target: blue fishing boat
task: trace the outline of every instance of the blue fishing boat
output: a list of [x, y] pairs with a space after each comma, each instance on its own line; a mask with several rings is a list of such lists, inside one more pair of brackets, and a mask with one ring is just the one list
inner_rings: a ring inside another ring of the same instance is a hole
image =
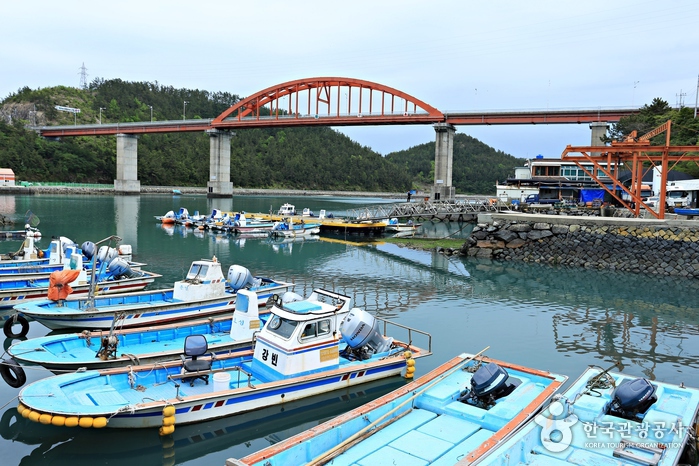
[[230, 226], [228, 231], [237, 235], [246, 235], [267, 236], [270, 230], [274, 227], [275, 223], [271, 221], [265, 221], [253, 218], [248, 218], [245, 212], [239, 212], [241, 213], [236, 213]]
[[320, 230], [321, 224], [316, 222], [306, 222], [302, 220], [298, 223], [294, 223], [291, 218], [287, 218], [282, 221], [276, 222], [269, 232], [269, 237], [281, 237], [292, 238], [319, 234]]
[[253, 277], [249, 270], [241, 266], [234, 265], [229, 268], [227, 279], [223, 275], [220, 264], [215, 257], [211, 260], [199, 260], [193, 262], [185, 278], [175, 283], [173, 288], [108, 296], [89, 297], [78, 299], [55, 300], [47, 299], [15, 306], [15, 312], [39, 322], [51, 329], [75, 328], [82, 329], [108, 329], [112, 327], [127, 328], [168, 323], [179, 321], [216, 316], [233, 310], [238, 290], [245, 287], [256, 293], [259, 306], [264, 305], [273, 294], [286, 292], [292, 284], [261, 277]]
[[[125, 429], [111, 429], [107, 432], [91, 430], [62, 429], [49, 425], [41, 425], [24, 418], [13, 408], [7, 409], [0, 420], [0, 432], [11, 437], [14, 447], [19, 448], [33, 446], [41, 450], [41, 454], [26, 455], [21, 461], [21, 466], [65, 465], [67, 460], [74, 465], [93, 463], [97, 457], [101, 464], [172, 465], [192, 462], [202, 455], [215, 456], [225, 458], [225, 452], [237, 447], [243, 451], [247, 451], [259, 444], [266, 444], [316, 426], [329, 417], [336, 416], [406, 384], [405, 378], [395, 376], [266, 408], [242, 415], [222, 418], [203, 423], [180, 426], [168, 437], [161, 438], [156, 433]], [[224, 460], [209, 460], [208, 464], [221, 465]], [[104, 442], [104, 434], [108, 434], [109, 440]]]
[[183, 350], [186, 337], [190, 335], [204, 335], [209, 349], [214, 354], [236, 350], [248, 350], [252, 347], [251, 340], [254, 332], [258, 332], [266, 321], [270, 311], [266, 309], [260, 311], [257, 294], [251, 290], [242, 289], [237, 292], [234, 315], [155, 326], [139, 327], [128, 329], [112, 329], [101, 331], [85, 331], [78, 333], [52, 335], [16, 342], [6, 351], [18, 363], [39, 365], [54, 371], [69, 371], [81, 368], [96, 369], [125, 366], [131, 364], [146, 364], [177, 359]]
[[[12, 278], [0, 281], [0, 315], [5, 321], [12, 313], [13, 307], [30, 303], [33, 301], [48, 298], [53, 275], [62, 274], [63, 270], [51, 273], [48, 277], [32, 278]], [[100, 295], [142, 290], [162, 275], [147, 271], [131, 269], [127, 262], [123, 262], [119, 268], [115, 262], [111, 268], [105, 268], [104, 272], [97, 275], [96, 290]], [[59, 282], [58, 286], [69, 285], [75, 295], [87, 295], [91, 287], [91, 276], [80, 265], [71, 270], [77, 274], [65, 283]]]
[[[185, 340], [183, 360], [122, 368], [79, 372], [44, 378], [24, 387], [20, 393], [18, 412], [32, 421], [59, 426], [131, 428], [160, 427], [161, 435], [170, 435], [177, 425], [199, 422], [255, 410], [397, 375], [404, 371], [410, 377], [414, 372], [415, 359], [431, 353], [431, 337], [427, 333], [383, 321], [362, 310], [351, 307], [351, 297], [318, 288], [306, 299], [301, 298], [285, 303], [277, 296], [271, 309], [271, 316], [256, 338], [254, 350], [211, 356], [205, 338], [193, 334]], [[381, 325], [404, 332], [411, 338], [425, 337], [429, 345], [427, 350], [382, 334]]]
[[415, 381], [356, 409], [309, 430], [238, 460], [230, 459], [225, 463], [229, 466], [263, 466], [315, 464], [352, 465], [453, 465], [467, 457], [480, 457], [511, 436], [548, 403], [566, 380], [564, 376], [481, 357], [484, 350], [476, 355], [461, 354]]
[[253, 336], [267, 320], [269, 313], [267, 309], [260, 312], [256, 293], [241, 288], [238, 292], [233, 315], [194, 321], [180, 322], [166, 325], [104, 331], [93, 331], [85, 330], [79, 333], [52, 335], [16, 342], [6, 350], [10, 358], [0, 361], [0, 375], [7, 384], [14, 388], [22, 387], [26, 381], [26, 375], [22, 366], [27, 364], [38, 365], [55, 372], [63, 372], [88, 369], [100, 369], [137, 364], [150, 364], [179, 358], [183, 351], [186, 338], [191, 335], [200, 335], [205, 338], [210, 351], [214, 354], [251, 349]]
[[691, 220], [694, 216], [699, 216], [699, 209], [697, 208], [687, 208], [675, 207], [674, 209], [674, 213], [680, 215], [688, 216]]
[[546, 410], [533, 419], [510, 439], [491, 450], [487, 456], [478, 461], [470, 460], [462, 464], [495, 465], [535, 465], [548, 466], [583, 465], [629, 465], [666, 466], [682, 464], [697, 464], [695, 427], [699, 410], [699, 390], [608, 371], [598, 367], [590, 367], [560, 397], [554, 400]]

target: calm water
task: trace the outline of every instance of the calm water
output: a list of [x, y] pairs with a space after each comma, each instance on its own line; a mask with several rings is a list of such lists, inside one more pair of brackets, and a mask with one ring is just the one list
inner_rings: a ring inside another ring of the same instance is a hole
[[[254, 212], [276, 210], [283, 202], [339, 214], [348, 209], [386, 200], [319, 197], [288, 198], [254, 197], [214, 200], [193, 196], [121, 196], [0, 196], [0, 213], [13, 217], [21, 225], [28, 210], [39, 216], [44, 248], [52, 235], [68, 236], [79, 244], [87, 240], [98, 241], [115, 233], [133, 247], [134, 259], [149, 264], [147, 268], [164, 276], [156, 287], [168, 287], [184, 276], [192, 260], [216, 256], [226, 267], [237, 263], [250, 269], [252, 273], [295, 282], [297, 293], [307, 295], [314, 287], [325, 287], [354, 297], [355, 305], [403, 324], [432, 333], [434, 355], [417, 361], [418, 377], [462, 351], [477, 352], [490, 345], [489, 356], [576, 377], [589, 363], [607, 367], [616, 361], [629, 374], [699, 387], [699, 327], [696, 315], [699, 304], [698, 282], [587, 270], [571, 270], [533, 264], [501, 263], [465, 258], [447, 258], [441, 255], [399, 247], [356, 236], [324, 238], [294, 243], [269, 242], [265, 239], [240, 239], [160, 226], [153, 217], [184, 206], [190, 211], [208, 212], [213, 208]], [[227, 457], [241, 457], [308, 428], [402, 384], [398, 379], [258, 413], [176, 428], [173, 440], [160, 439], [156, 430], [131, 431], [67, 429], [35, 424], [16, 415], [16, 397], [19, 392], [0, 381], [0, 456], [2, 465], [67, 464], [161, 464], [222, 465]], [[427, 223], [422, 228], [429, 236], [465, 236], [471, 225]], [[49, 375], [45, 370], [26, 368], [29, 382]], [[44, 336], [49, 330], [32, 322], [29, 337]], [[2, 241], [2, 251], [18, 250], [20, 241]]]

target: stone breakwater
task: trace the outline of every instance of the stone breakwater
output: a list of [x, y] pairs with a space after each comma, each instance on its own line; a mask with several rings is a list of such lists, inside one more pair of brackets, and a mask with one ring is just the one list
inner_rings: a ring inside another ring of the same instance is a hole
[[699, 220], [670, 220], [666, 221], [612, 218], [575, 218], [544, 215], [515, 215], [495, 214], [481, 216], [465, 246], [467, 255], [501, 260], [546, 263], [565, 266], [604, 269], [670, 276], [699, 277]]

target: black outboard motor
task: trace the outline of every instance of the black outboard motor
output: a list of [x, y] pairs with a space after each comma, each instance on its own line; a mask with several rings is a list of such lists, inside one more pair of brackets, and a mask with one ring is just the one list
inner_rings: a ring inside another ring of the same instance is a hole
[[652, 404], [658, 400], [655, 394], [656, 388], [645, 377], [632, 380], [627, 380], [621, 383], [614, 391], [611, 402], [606, 413], [608, 414], [634, 421], [642, 421], [645, 414]]
[[92, 260], [92, 258], [95, 252], [96, 247], [94, 243], [90, 241], [86, 241], [81, 245], [81, 249], [83, 253], [83, 254], [88, 260]]
[[473, 375], [471, 379], [471, 389], [464, 390], [457, 400], [484, 409], [488, 409], [494, 405], [497, 400], [512, 393], [516, 387], [522, 384], [520, 380], [509, 376], [505, 369], [494, 363], [489, 363], [480, 367]]

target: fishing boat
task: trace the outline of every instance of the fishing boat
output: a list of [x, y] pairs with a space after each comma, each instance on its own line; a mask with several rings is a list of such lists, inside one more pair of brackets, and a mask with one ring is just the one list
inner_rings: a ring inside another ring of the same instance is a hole
[[495, 465], [550, 465], [554, 466], [577, 465], [630, 465], [665, 466], [697, 463], [695, 426], [699, 409], [699, 390], [619, 373], [613, 373], [593, 365], [543, 412], [533, 419], [513, 436], [490, 451], [487, 456], [479, 460], [469, 458], [462, 464]]
[[187, 225], [191, 225], [199, 221], [201, 221], [206, 217], [203, 215], [199, 215], [198, 211], [193, 215], [189, 215], [188, 209], [181, 207], [176, 214], [173, 210], [169, 211], [164, 215], [162, 216], [155, 216], [156, 220], [160, 220], [161, 224], [170, 225], [174, 224]]
[[386, 224], [385, 231], [389, 233], [405, 234], [408, 233], [412, 234], [416, 232], [418, 227], [422, 224], [417, 224], [410, 220], [406, 222], [399, 222], [398, 218], [390, 218]]
[[227, 278], [223, 275], [220, 263], [215, 259], [193, 261], [185, 278], [175, 283], [173, 288], [116, 295], [91, 297], [76, 299], [54, 300], [49, 299], [23, 304], [15, 307], [15, 311], [28, 318], [38, 321], [50, 329], [74, 328], [83, 329], [109, 329], [114, 325], [120, 328], [127, 328], [203, 318], [219, 315], [233, 310], [237, 294], [240, 289], [246, 288], [256, 293], [258, 305], [263, 306], [273, 294], [286, 292], [292, 284], [261, 277], [253, 277], [249, 270], [239, 265], [234, 265], [229, 268]]
[[8, 230], [0, 231], [0, 238], [11, 239], [22, 239], [28, 237], [41, 238], [41, 233], [39, 229], [32, 227], [28, 224], [26, 224], [24, 230]]
[[269, 236], [274, 237], [281, 237], [290, 238], [314, 235], [320, 234], [320, 223], [313, 223], [302, 221], [299, 223], [294, 223], [290, 217], [280, 222], [275, 222], [273, 227], [269, 232]]
[[453, 465], [466, 456], [480, 457], [512, 435], [547, 404], [568, 378], [564, 376], [482, 357], [483, 350], [476, 355], [461, 354], [422, 377], [390, 393], [314, 428], [238, 460], [230, 459], [225, 463], [229, 466], [270, 466], [294, 464], [376, 465], [383, 464], [406, 465]]
[[210, 351], [214, 354], [252, 349], [252, 335], [259, 331], [269, 314], [267, 309], [260, 313], [257, 294], [244, 288], [238, 291], [233, 315], [164, 325], [103, 331], [94, 331], [85, 330], [79, 333], [52, 335], [16, 342], [7, 349], [10, 359], [0, 361], [0, 375], [10, 387], [19, 388], [26, 382], [26, 375], [20, 365], [38, 365], [55, 372], [64, 372], [82, 369], [100, 369], [137, 364], [150, 364], [179, 358], [182, 353], [186, 337], [190, 335], [203, 335]]
[[248, 235], [267, 236], [270, 230], [274, 227], [275, 223], [270, 221], [265, 221], [249, 218], [248, 219], [245, 212], [240, 212], [235, 215], [229, 230], [232, 233], [238, 235]]
[[0, 262], [0, 282], [11, 280], [27, 280], [48, 279], [51, 273], [62, 270], [67, 270], [78, 267], [73, 254], [82, 254], [82, 261], [81, 265], [89, 275], [92, 270], [92, 257], [96, 253], [96, 260], [95, 269], [103, 275], [108, 269], [110, 262], [119, 257], [126, 261], [130, 269], [139, 269], [147, 264], [131, 261], [131, 251], [130, 246], [126, 245], [121, 248], [129, 254], [120, 254], [118, 249], [102, 246], [97, 253], [93, 242], [83, 242], [82, 248], [78, 249], [76, 244], [66, 238], [54, 238], [51, 243], [48, 250], [44, 252], [44, 259]]
[[[82, 266], [82, 256], [78, 254], [72, 254], [76, 264], [75, 269], [52, 272], [48, 277], [33, 279], [11, 279], [0, 281], [0, 317], [7, 319], [13, 307], [28, 304], [36, 300], [46, 299], [49, 295], [52, 281], [59, 287], [68, 285], [75, 296], [86, 295], [90, 292], [92, 273], [89, 278], [87, 272]], [[147, 271], [132, 269], [127, 262], [117, 258], [104, 268], [104, 272], [98, 271], [95, 277], [95, 291], [101, 295], [122, 293], [142, 290], [162, 275]], [[65, 272], [74, 272], [74, 274], [60, 275]], [[66, 282], [64, 277], [68, 277]]]
[[[405, 378], [395, 376], [258, 410], [238, 416], [230, 416], [203, 423], [180, 426], [169, 436], [162, 438], [153, 432], [125, 429], [111, 429], [107, 432], [91, 429], [82, 429], [79, 434], [73, 429], [65, 429], [35, 423], [21, 416], [14, 407], [7, 409], [0, 420], [0, 430], [5, 438], [11, 438], [14, 445], [19, 448], [34, 446], [36, 453], [24, 456], [19, 463], [23, 466], [65, 465], [66, 460], [75, 465], [92, 462], [98, 457], [101, 464], [172, 465], [191, 462], [202, 456], [216, 456], [223, 459], [207, 462], [211, 464], [222, 465], [227, 451], [245, 452], [311, 428], [329, 418], [343, 413], [406, 384]], [[104, 434], [108, 434], [110, 441], [104, 441]]]
[[[194, 423], [260, 409], [400, 374], [404, 369], [410, 377], [414, 372], [415, 358], [431, 355], [431, 336], [426, 333], [374, 318], [371, 314], [351, 306], [351, 297], [317, 288], [308, 298], [285, 303], [277, 296], [271, 309], [271, 316], [256, 338], [255, 349], [211, 357], [205, 339], [194, 335], [186, 338], [183, 360], [124, 368], [70, 373], [45, 378], [24, 387], [19, 395], [18, 413], [33, 421], [60, 426], [131, 428], [160, 427], [161, 435], [171, 435], [176, 425]], [[398, 331], [407, 331], [411, 337], [422, 336], [428, 340], [430, 349], [426, 350], [381, 334], [380, 323]]]
[[696, 216], [699, 216], [699, 208], [686, 208], [676, 207], [675, 206], [674, 211], [675, 214], [687, 216], [690, 219]]

